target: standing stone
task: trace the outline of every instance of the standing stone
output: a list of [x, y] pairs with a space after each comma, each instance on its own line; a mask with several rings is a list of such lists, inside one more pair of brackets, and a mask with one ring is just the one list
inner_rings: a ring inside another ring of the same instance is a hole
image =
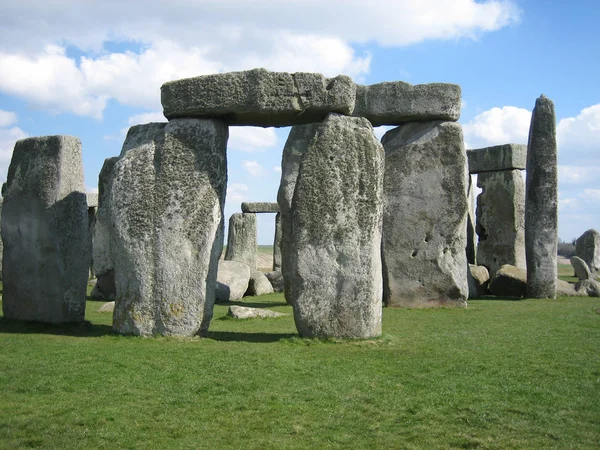
[[99, 191], [98, 196], [98, 210], [96, 214], [93, 239], [93, 270], [96, 276], [97, 280], [96, 284], [90, 295], [93, 299], [114, 299], [116, 294], [116, 290], [114, 270], [114, 265], [111, 254], [111, 224], [107, 204], [112, 186], [112, 178], [115, 165], [119, 158], [117, 157], [112, 157], [105, 160], [99, 175], [98, 186]]
[[251, 271], [256, 270], [257, 238], [256, 215], [252, 213], [235, 213], [230, 216], [229, 222], [228, 239], [226, 253], [224, 259], [230, 261], [238, 261], [247, 265]]
[[491, 277], [503, 265], [507, 264], [526, 270], [524, 228], [525, 184], [520, 170], [506, 170], [504, 171], [478, 173], [478, 185], [482, 190], [477, 199], [477, 214], [476, 231], [479, 237], [477, 252], [477, 259], [478, 265], [483, 265], [489, 270]]
[[315, 135], [306, 148], [302, 157], [291, 209], [292, 218], [289, 251], [290, 292], [296, 326], [301, 335], [307, 337], [322, 337], [366, 338], [381, 335], [381, 306], [382, 284], [380, 247], [381, 243], [382, 189], [384, 156], [382, 146], [374, 135], [371, 124], [365, 118], [354, 118], [331, 114], [317, 129]]
[[467, 239], [466, 250], [467, 260], [469, 264], [475, 265], [477, 260], [476, 256], [477, 254], [477, 241], [476, 226], [475, 203], [474, 189], [472, 177], [468, 176], [468, 193], [467, 197], [468, 203], [467, 230]]
[[[2, 279], [2, 272], [3, 246], [3, 241], [0, 237], [0, 282]], [[1, 222], [1, 215], [2, 211], [3, 199], [0, 198], [0, 224]]]
[[290, 265], [289, 258], [291, 254], [290, 245], [292, 220], [291, 217], [291, 206], [299, 171], [300, 163], [302, 156], [310, 142], [315, 136], [320, 124], [309, 124], [307, 125], [300, 125], [292, 127], [282, 153], [282, 167], [281, 179], [277, 197], [277, 201], [280, 207], [281, 221], [281, 269], [284, 285], [284, 294], [287, 302], [291, 304], [290, 286], [292, 275], [290, 271]]
[[557, 284], [558, 207], [557, 186], [557, 165], [556, 120], [553, 102], [542, 95], [537, 101], [532, 114], [527, 152], [526, 198], [525, 203], [525, 232], [527, 275], [527, 295], [531, 298], [556, 298]]
[[385, 150], [384, 208], [382, 249], [385, 305], [392, 307], [408, 307], [421, 308], [447, 306], [465, 308], [468, 294], [466, 249], [468, 171], [461, 126], [457, 123], [436, 121], [407, 123], [386, 133], [382, 140]]
[[281, 214], [277, 212], [275, 219], [275, 231], [273, 249], [273, 271], [281, 271], [281, 241], [282, 235]]
[[594, 229], [590, 229], [583, 233], [576, 241], [576, 255], [585, 261], [593, 275], [596, 276], [600, 274], [600, 233]]
[[80, 322], [84, 320], [86, 290], [91, 257], [91, 243], [88, 225], [88, 213], [83, 178], [81, 143], [77, 138], [69, 136], [49, 136], [24, 139], [16, 143], [8, 172], [7, 185], [2, 214], [2, 238], [4, 242], [3, 267], [3, 311], [6, 318], [52, 323]]
[[192, 335], [206, 331], [212, 317], [215, 294], [218, 260], [222, 250], [223, 238], [223, 209], [227, 181], [226, 148], [228, 128], [221, 120], [178, 119], [165, 123], [154, 123], [130, 127], [120, 157], [113, 170], [112, 184], [107, 201], [108, 212], [111, 234], [111, 257], [114, 264], [117, 292], [113, 323], [114, 330], [120, 333], [142, 335]]
[[570, 258], [570, 263], [574, 269], [575, 275], [579, 280], [584, 280], [593, 279], [591, 271], [588, 266], [584, 260], [576, 256]]

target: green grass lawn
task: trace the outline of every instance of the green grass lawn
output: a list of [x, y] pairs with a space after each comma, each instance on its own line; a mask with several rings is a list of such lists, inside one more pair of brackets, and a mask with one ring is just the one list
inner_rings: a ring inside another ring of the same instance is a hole
[[[298, 338], [291, 315], [276, 319], [236, 321], [225, 317], [227, 306], [216, 306], [208, 338], [147, 338], [116, 336], [111, 333], [111, 314], [95, 312], [102, 302], [88, 301], [86, 325], [63, 327], [0, 320], [0, 448], [136, 448], [278, 448], [298, 449], [345, 448], [598, 448], [600, 444], [600, 298], [563, 298], [556, 300], [471, 300], [467, 310], [384, 310], [382, 339], [363, 341], [321, 341]], [[245, 300], [239, 303], [291, 313], [281, 293]]]

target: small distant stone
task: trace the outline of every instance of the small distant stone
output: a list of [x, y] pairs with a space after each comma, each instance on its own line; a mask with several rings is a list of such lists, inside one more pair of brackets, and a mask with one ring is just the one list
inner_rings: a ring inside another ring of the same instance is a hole
[[254, 308], [239, 306], [230, 306], [227, 315], [235, 319], [265, 318], [279, 317], [289, 315], [287, 314], [264, 309]]
[[570, 260], [570, 262], [574, 269], [575, 275], [580, 280], [586, 280], [593, 279], [590, 269], [585, 261], [581, 258], [577, 256], [573, 256]]
[[97, 311], [98, 312], [113, 312], [114, 310], [115, 305], [115, 301], [111, 301], [111, 302], [104, 303]]

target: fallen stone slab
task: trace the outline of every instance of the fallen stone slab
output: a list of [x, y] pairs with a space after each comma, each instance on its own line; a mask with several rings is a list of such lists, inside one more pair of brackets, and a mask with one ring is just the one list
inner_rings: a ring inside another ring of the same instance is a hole
[[279, 204], [276, 202], [243, 202], [241, 205], [242, 213], [279, 213], [280, 211]]
[[6, 318], [57, 324], [83, 321], [86, 304], [86, 291], [91, 259], [91, 240], [83, 173], [81, 141], [76, 137], [59, 135], [23, 139], [16, 142], [9, 168], [1, 218], [1, 229], [3, 244], [3, 311]]
[[227, 261], [221, 260], [218, 264], [218, 268], [215, 298], [217, 302], [225, 302], [238, 300], [243, 297], [248, 288], [251, 271], [247, 265], [238, 261]]
[[587, 280], [582, 280], [575, 284], [575, 290], [588, 296], [593, 297], [600, 297], [600, 282], [595, 280], [589, 279]]
[[586, 262], [582, 259], [576, 256], [575, 256], [570, 259], [571, 264], [574, 269], [575, 276], [580, 280], [584, 280], [593, 279], [592, 274]]
[[356, 98], [354, 110], [352, 115], [356, 117], [366, 117], [374, 126], [387, 125], [399, 125], [407, 122], [441, 120], [456, 121], [460, 118], [461, 104], [461, 88], [457, 84], [437, 83], [414, 85], [405, 82], [398, 81], [394, 82], [387, 82], [366, 86], [356, 85]]
[[557, 279], [557, 296], [586, 296], [588, 293], [581, 291], [577, 291], [575, 284], [570, 283], [563, 280]]
[[527, 156], [527, 146], [522, 144], [506, 144], [476, 149], [471, 149], [467, 150], [467, 154], [470, 174], [474, 174], [497, 171], [510, 170], [523, 170], [526, 168]]
[[267, 318], [273, 318], [278, 317], [287, 316], [288, 314], [278, 312], [265, 309], [246, 307], [233, 305], [229, 307], [227, 315], [235, 319]]
[[111, 301], [111, 302], [104, 303], [100, 308], [98, 308], [97, 312], [113, 312], [115, 307], [115, 301]]
[[481, 296], [486, 294], [489, 282], [490, 276], [488, 271], [486, 267], [477, 265], [469, 264], [468, 278], [469, 286], [469, 298]]
[[271, 283], [267, 277], [261, 271], [255, 271], [251, 272], [247, 290], [245, 294], [247, 296], [257, 296], [261, 295], [270, 294], [274, 292], [273, 287]]
[[354, 109], [356, 87], [351, 78], [341, 75], [330, 79], [316, 73], [297, 73], [271, 72], [264, 69], [253, 70], [207, 75], [167, 82], [161, 86], [161, 99], [165, 117], [169, 119], [184, 117], [221, 118], [230, 125], [247, 125], [265, 127], [288, 126], [322, 121], [328, 113], [333, 112], [350, 115]]
[[490, 280], [489, 285], [489, 289], [493, 296], [512, 297], [527, 297], [527, 274], [525, 270], [509, 265], [503, 265]]

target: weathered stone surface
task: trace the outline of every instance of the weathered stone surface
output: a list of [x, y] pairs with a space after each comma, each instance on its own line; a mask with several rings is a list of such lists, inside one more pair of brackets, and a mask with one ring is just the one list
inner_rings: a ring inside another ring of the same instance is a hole
[[102, 274], [97, 276], [96, 284], [90, 294], [90, 298], [97, 300], [114, 300], [116, 295], [116, 290], [115, 277], [114, 270], [108, 270]]
[[582, 293], [585, 295], [592, 297], [600, 297], [600, 282], [593, 280], [589, 279], [587, 280], [582, 280], [575, 284], [575, 289], [578, 293]]
[[265, 318], [270, 318], [286, 316], [287, 314], [269, 310], [257, 308], [253, 308], [233, 305], [229, 307], [227, 315], [230, 317], [237, 319]]
[[281, 220], [281, 214], [277, 212], [275, 219], [275, 229], [273, 249], [273, 271], [281, 271], [281, 262], [282, 258], [281, 251], [282, 229]]
[[86, 193], [86, 197], [87, 203], [88, 208], [97, 208], [98, 206], [98, 194], [96, 193]]
[[577, 291], [574, 284], [558, 279], [557, 280], [557, 296], [584, 296], [587, 294], [582, 291]]
[[241, 207], [243, 213], [279, 213], [280, 209], [278, 203], [274, 202], [242, 202]]
[[[3, 250], [3, 241], [0, 237], [0, 282], [2, 279], [2, 268]], [[1, 222], [1, 215], [2, 211], [3, 199], [0, 198], [0, 224]]]
[[274, 292], [283, 292], [284, 290], [284, 279], [281, 271], [271, 271], [273, 272], [269, 272], [265, 273], [266, 278], [268, 279], [272, 286]]
[[593, 278], [592, 274], [588, 266], [584, 260], [576, 256], [575, 256], [570, 259], [571, 264], [574, 269], [575, 275], [579, 280], [587, 280]]
[[479, 265], [486, 266], [492, 276], [504, 263], [526, 270], [524, 231], [525, 188], [523, 178], [519, 170], [512, 170], [508, 171], [488, 172], [478, 174], [478, 187], [482, 188], [482, 192], [477, 196], [477, 214], [476, 231], [479, 237], [477, 252], [477, 261]]
[[489, 285], [489, 289], [492, 294], [496, 296], [509, 297], [525, 297], [527, 294], [527, 275], [525, 270], [509, 265], [503, 265], [494, 275], [490, 280]]
[[206, 331], [212, 316], [218, 260], [222, 250], [223, 236], [223, 208], [225, 197], [227, 175], [226, 160], [227, 126], [220, 120], [177, 119], [166, 123], [154, 123], [130, 127], [119, 159], [114, 166], [111, 186], [106, 203], [100, 194], [100, 210], [107, 206], [111, 233], [111, 255], [114, 265], [117, 291], [113, 328], [119, 333], [142, 335], [192, 335]]
[[414, 85], [399, 81], [394, 82], [385, 82], [368, 86], [356, 85], [356, 100], [353, 115], [357, 117], [366, 117], [374, 126], [387, 125], [399, 125], [407, 122], [441, 120], [455, 121], [459, 119], [461, 107], [461, 87], [455, 84], [437, 83]]
[[[291, 303], [290, 286], [291, 278], [289, 257], [291, 253], [290, 248], [290, 241], [292, 221], [291, 212], [291, 206], [297, 180], [300, 163], [303, 154], [309, 144], [314, 138], [319, 128], [319, 124], [310, 124], [292, 127], [282, 153], [282, 167], [281, 179], [277, 197], [277, 200], [280, 207], [281, 221], [281, 270], [283, 278], [286, 302]], [[274, 286], [275, 291], [278, 292], [276, 287]]]
[[600, 233], [594, 229], [590, 229], [583, 233], [576, 241], [576, 255], [586, 262], [590, 270], [594, 276], [600, 275]]
[[245, 294], [247, 296], [257, 296], [261, 295], [270, 294], [274, 292], [273, 288], [269, 280], [261, 271], [255, 271], [251, 272], [250, 276], [247, 290]]
[[180, 117], [190, 117], [221, 118], [231, 125], [250, 125], [263, 127], [296, 125], [322, 121], [330, 111], [350, 115], [354, 109], [356, 85], [349, 77], [341, 75], [334, 78], [325, 78], [322, 74], [310, 73], [298, 73], [270, 72], [264, 69], [254, 69], [248, 71], [214, 74], [168, 82], [161, 86], [161, 100], [165, 116], [169, 119]]
[[[99, 188], [98, 201], [98, 208], [95, 219], [93, 242], [93, 270], [98, 279], [108, 272], [114, 270], [114, 265], [112, 261], [111, 252], [110, 232], [111, 225], [108, 208], [105, 206], [107, 201], [110, 196], [110, 192], [112, 185], [112, 176], [115, 165], [119, 158], [117, 156], [105, 159], [99, 175], [99, 179], [98, 184]], [[108, 294], [116, 294], [116, 290], [111, 290]], [[114, 287], [114, 274], [112, 277]], [[103, 287], [107, 288], [108, 284]]]
[[467, 234], [466, 253], [468, 264], [476, 265], [477, 245], [476, 223], [475, 204], [475, 197], [472, 177], [469, 175], [468, 182], [468, 191], [467, 198], [468, 204], [467, 227]]
[[16, 143], [8, 172], [7, 187], [3, 204], [1, 222], [4, 245], [3, 260], [3, 311], [6, 318], [53, 323], [84, 321], [86, 289], [91, 258], [91, 241], [88, 226], [88, 213], [84, 186], [81, 145], [79, 139], [69, 136], [48, 136], [23, 139]]
[[238, 300], [243, 297], [248, 288], [251, 271], [247, 265], [238, 261], [227, 261], [221, 260], [218, 264], [218, 269], [215, 298], [217, 302], [225, 302]]
[[99, 308], [98, 308], [97, 312], [113, 312], [115, 307], [115, 301], [112, 301], [105, 303]]
[[527, 154], [526, 198], [525, 209], [525, 232], [527, 275], [527, 295], [531, 298], [556, 298], [558, 227], [558, 214], [556, 122], [554, 107], [552, 101], [542, 95], [537, 101], [532, 113]]
[[476, 174], [485, 172], [511, 170], [522, 170], [526, 168], [527, 154], [527, 146], [520, 144], [506, 144], [483, 148], [467, 150], [469, 170], [470, 174]]
[[228, 261], [238, 261], [247, 265], [252, 271], [256, 270], [257, 240], [256, 215], [243, 213], [233, 213], [229, 220], [227, 249], [224, 259]]
[[381, 332], [381, 299], [382, 285], [380, 244], [381, 240], [382, 194], [384, 154], [382, 146], [374, 135], [371, 124], [364, 118], [354, 118], [330, 114], [318, 128], [314, 138], [310, 141], [302, 157], [291, 209], [292, 218], [289, 251], [290, 292], [296, 326], [301, 336], [360, 338], [378, 336]]
[[469, 298], [481, 296], [486, 294], [489, 282], [490, 275], [486, 267], [469, 264], [468, 278], [469, 286]]
[[407, 123], [388, 132], [382, 139], [386, 154], [385, 167], [383, 235], [382, 250], [383, 256], [384, 296], [385, 305], [393, 307], [438, 307], [442, 306], [465, 307], [468, 294], [466, 248], [466, 225], [468, 209], [467, 194], [468, 172], [461, 125], [451, 122]]

